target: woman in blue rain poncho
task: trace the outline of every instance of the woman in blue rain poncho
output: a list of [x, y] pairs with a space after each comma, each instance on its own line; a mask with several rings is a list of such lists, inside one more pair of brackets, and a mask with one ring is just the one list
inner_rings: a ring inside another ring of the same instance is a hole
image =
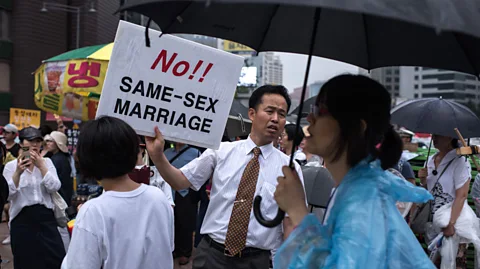
[[383, 268], [414, 269], [435, 268], [396, 207], [396, 201], [422, 203], [433, 198], [425, 189], [417, 187], [385, 170], [392, 167], [398, 163], [402, 150], [402, 142], [390, 123], [390, 114], [391, 100], [390, 95], [382, 85], [367, 77], [354, 75], [341, 75], [330, 80], [323, 85], [312, 112], [308, 117], [310, 135], [305, 143], [308, 151], [324, 158], [325, 164], [335, 180], [337, 185], [331, 196], [324, 219], [320, 220], [314, 215], [308, 214], [302, 185], [294, 171], [285, 166], [283, 170], [285, 177], [280, 177], [275, 194], [275, 198], [280, 208], [286, 211], [295, 226], [294, 230], [276, 253], [274, 263], [275, 268], [332, 268], [341, 269], [360, 268], [376, 269]]

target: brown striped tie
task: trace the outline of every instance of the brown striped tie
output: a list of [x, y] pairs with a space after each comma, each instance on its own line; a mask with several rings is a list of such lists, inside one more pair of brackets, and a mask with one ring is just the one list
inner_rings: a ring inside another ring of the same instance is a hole
[[259, 172], [260, 165], [259, 164], [258, 158], [261, 153], [260, 148], [256, 147], [253, 150], [254, 156], [247, 165], [243, 173], [237, 192], [228, 227], [225, 243], [226, 250], [228, 250], [228, 254], [233, 256], [242, 251], [245, 247], [251, 210], [252, 210], [253, 200], [256, 188]]

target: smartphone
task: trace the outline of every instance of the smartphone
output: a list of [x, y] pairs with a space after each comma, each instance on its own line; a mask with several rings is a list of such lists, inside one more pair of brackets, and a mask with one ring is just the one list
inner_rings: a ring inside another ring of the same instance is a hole
[[30, 157], [29, 147], [22, 147], [23, 153], [22, 155], [24, 160], [27, 159], [31, 158]]

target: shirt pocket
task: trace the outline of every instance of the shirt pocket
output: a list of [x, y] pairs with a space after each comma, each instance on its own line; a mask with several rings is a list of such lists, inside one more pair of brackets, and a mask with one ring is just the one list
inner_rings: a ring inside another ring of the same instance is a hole
[[261, 189], [260, 194], [262, 198], [261, 205], [261, 211], [264, 217], [268, 219], [273, 219], [277, 215], [278, 207], [278, 206], [274, 198], [274, 194], [276, 190], [276, 186], [271, 183], [267, 182], [264, 182]]

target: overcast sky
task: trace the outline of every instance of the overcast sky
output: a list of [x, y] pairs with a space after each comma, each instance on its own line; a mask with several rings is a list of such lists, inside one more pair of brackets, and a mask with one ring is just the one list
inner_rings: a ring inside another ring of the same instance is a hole
[[[280, 56], [283, 66], [283, 84], [290, 91], [297, 87], [302, 87], [306, 68], [307, 56], [298, 54], [284, 53], [275, 52], [275, 54]], [[336, 61], [318, 57], [314, 57], [312, 60], [312, 65], [310, 69], [309, 83], [320, 80], [326, 80], [336, 75], [347, 72], [358, 74], [358, 67], [348, 64]]]

